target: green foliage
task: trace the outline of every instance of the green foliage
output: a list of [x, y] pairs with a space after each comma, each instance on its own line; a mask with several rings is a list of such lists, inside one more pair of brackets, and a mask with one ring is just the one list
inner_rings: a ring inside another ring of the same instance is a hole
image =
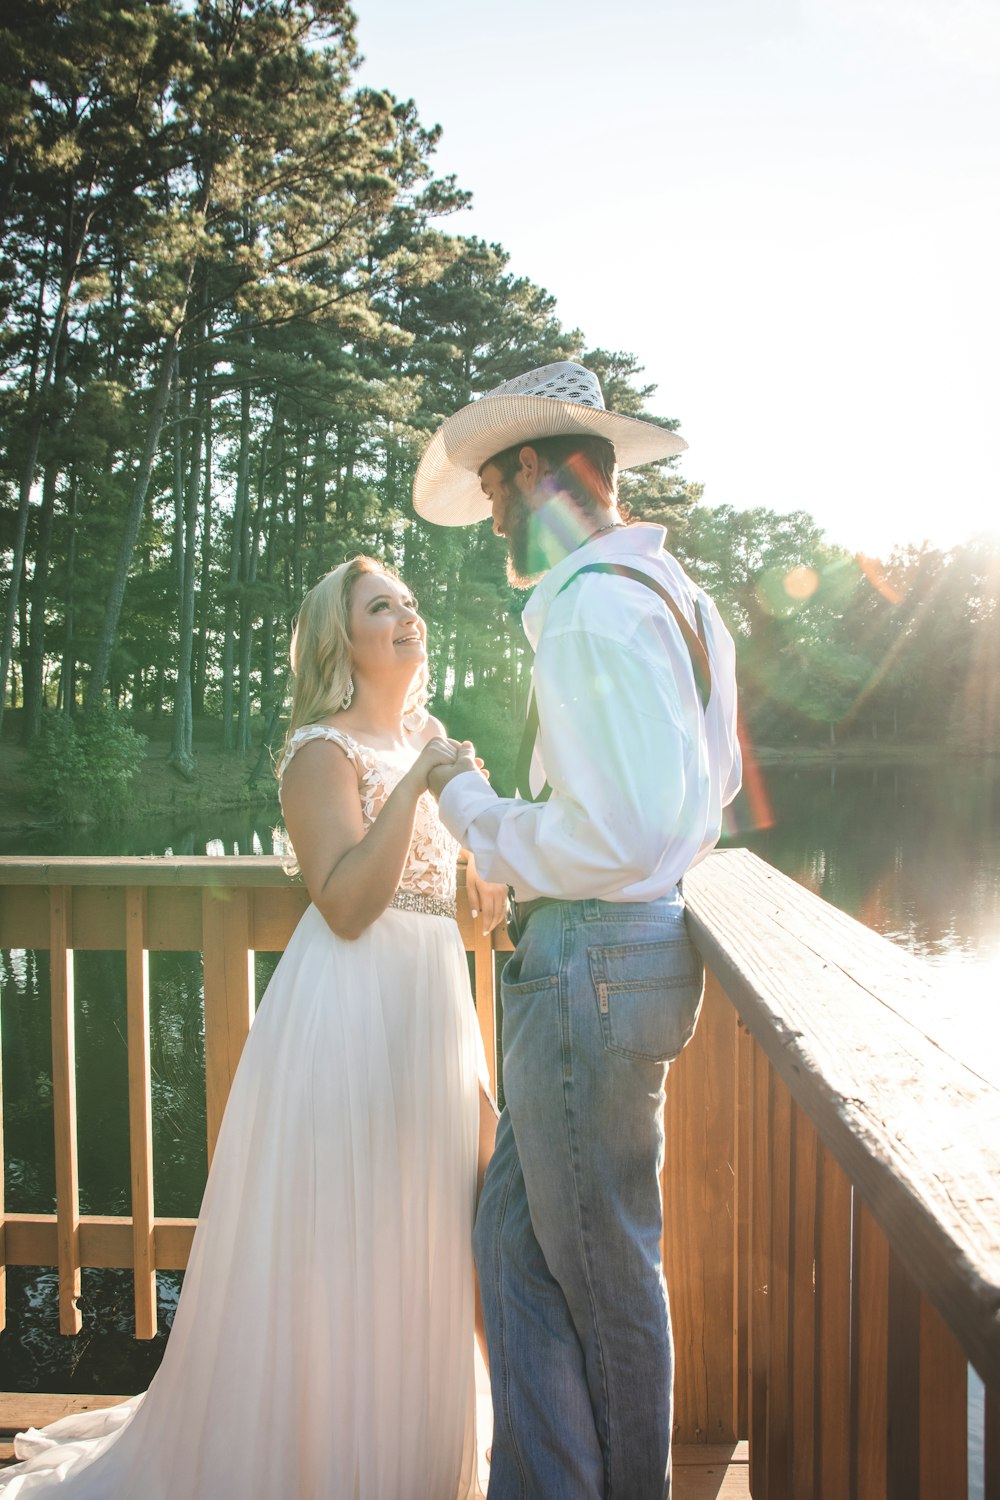
[[132, 729], [126, 716], [105, 705], [76, 723], [63, 714], [53, 713], [44, 716], [40, 733], [30, 749], [30, 775], [36, 799], [41, 808], [67, 822], [120, 819], [128, 813], [130, 786], [143, 761], [147, 739]]
[[446, 705], [441, 705], [439, 712], [450, 736], [459, 740], [468, 739], [473, 742], [488, 771], [495, 790], [502, 796], [513, 796], [516, 753], [521, 739], [522, 724], [513, 718], [506, 706], [489, 687], [469, 688]]
[[[488, 527], [429, 528], [411, 510], [412, 477], [427, 435], [447, 412], [531, 365], [579, 357], [599, 374], [608, 406], [673, 427], [632, 353], [589, 347], [581, 330], [562, 327], [552, 294], [511, 270], [505, 248], [440, 227], [469, 195], [432, 166], [439, 131], [422, 126], [415, 104], [358, 84], [353, 14], [343, 0], [259, 0], [235, 7], [216, 0], [9, 0], [0, 28], [0, 548], [9, 559], [25, 519], [25, 568], [13, 568], [7, 607], [16, 630], [12, 676], [23, 692], [22, 732], [30, 739], [42, 701], [70, 712], [86, 697], [157, 716], [173, 708], [172, 762], [190, 767], [194, 718], [222, 714], [224, 742], [245, 753], [282, 693], [292, 619], [305, 590], [338, 561], [362, 551], [397, 564], [428, 617], [432, 679], [445, 723], [478, 743], [506, 792], [532, 665], [519, 620], [523, 598], [505, 582], [503, 545]], [[949, 554], [918, 548], [874, 566], [831, 548], [808, 514], [707, 507], [674, 459], [622, 477], [622, 496], [636, 515], [666, 526], [670, 548], [713, 596], [738, 640], [743, 717], [751, 736], [774, 744], [889, 735], [991, 748], [1000, 734], [997, 544], [986, 539]], [[52, 720], [39, 747], [47, 798], [62, 814], [122, 800], [116, 790], [97, 791], [84, 739]]]

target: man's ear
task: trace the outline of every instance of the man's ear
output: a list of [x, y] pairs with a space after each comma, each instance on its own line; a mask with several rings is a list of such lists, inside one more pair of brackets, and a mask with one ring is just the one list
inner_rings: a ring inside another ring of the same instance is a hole
[[540, 481], [547, 469], [536, 449], [530, 445], [524, 445], [519, 452], [520, 467], [517, 477], [522, 494], [527, 498], [535, 494], [538, 488]]

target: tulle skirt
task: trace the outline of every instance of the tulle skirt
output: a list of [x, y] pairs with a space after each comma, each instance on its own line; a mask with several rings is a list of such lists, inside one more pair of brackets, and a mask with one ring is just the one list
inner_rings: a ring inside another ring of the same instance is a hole
[[147, 1393], [117, 1408], [71, 1417], [17, 1439], [18, 1466], [0, 1473], [2, 1500], [60, 1495], [76, 1500], [469, 1500], [478, 1495], [471, 1238], [478, 1142], [478, 1085], [486, 1070], [461, 941], [452, 919], [389, 908], [356, 942], [341, 941], [310, 906], [296, 930], [257, 1012], [227, 1105], [179, 1303], [163, 1362]]

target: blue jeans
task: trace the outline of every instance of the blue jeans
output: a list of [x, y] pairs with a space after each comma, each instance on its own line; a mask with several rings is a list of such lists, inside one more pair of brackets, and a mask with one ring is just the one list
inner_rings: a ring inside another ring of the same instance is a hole
[[502, 976], [504, 1107], [480, 1202], [474, 1239], [488, 1339], [495, 1419], [489, 1500], [663, 1500], [669, 1497], [673, 1359], [667, 1291], [661, 1261], [664, 1082], [668, 1065], [694, 1032], [703, 988], [702, 964], [685, 931], [682, 897], [676, 891], [656, 903], [560, 902], [536, 910]]

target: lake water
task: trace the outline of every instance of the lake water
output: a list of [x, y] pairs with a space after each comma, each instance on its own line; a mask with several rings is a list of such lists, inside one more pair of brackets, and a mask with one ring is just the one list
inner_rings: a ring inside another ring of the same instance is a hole
[[[968, 760], [917, 767], [771, 767], [752, 774], [730, 815], [725, 844], [745, 845], [806, 886], [932, 964], [948, 992], [948, 1005], [984, 1065], [1000, 1076], [1000, 760]], [[160, 1273], [161, 1332], [150, 1344], [131, 1338], [131, 1274], [84, 1271], [84, 1333], [74, 1340], [58, 1336], [55, 1272], [11, 1269], [8, 1331], [0, 1336], [0, 1389], [133, 1392], [145, 1388], [159, 1361], [181, 1278]], [[196, 1215], [205, 1169], [200, 955], [151, 954], [154, 1145], [158, 1214]], [[84, 1213], [128, 1213], [128, 1180], [124, 957], [109, 953], [78, 953], [76, 960], [81, 1199]], [[51, 1059], [47, 1015], [39, 1000], [47, 985], [47, 954], [0, 953], [8, 1210], [52, 1212], [54, 1201], [50, 1100]], [[54, 830], [0, 842], [0, 854], [259, 854], [275, 852], [274, 816], [241, 814], [97, 829]], [[273, 969], [273, 956], [257, 956], [258, 997]]]

